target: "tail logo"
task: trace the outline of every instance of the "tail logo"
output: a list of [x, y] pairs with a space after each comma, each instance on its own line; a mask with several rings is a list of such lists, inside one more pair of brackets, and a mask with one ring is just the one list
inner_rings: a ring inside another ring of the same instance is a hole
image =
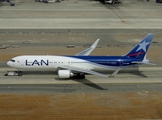
[[140, 45], [138, 49], [135, 51], [138, 51], [142, 49], [142, 50], [146, 52], [146, 46], [151, 43], [149, 42], [142, 41], [144, 42], [139, 44]]

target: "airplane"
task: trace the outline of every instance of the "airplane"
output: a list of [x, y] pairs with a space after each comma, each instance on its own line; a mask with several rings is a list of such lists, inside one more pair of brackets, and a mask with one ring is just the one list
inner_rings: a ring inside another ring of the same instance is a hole
[[[25, 55], [19, 56], [12, 58], [9, 62], [8, 60], [7, 65], [13, 68], [16, 68], [18, 72], [25, 71], [57, 71], [58, 75], [58, 78], [65, 79], [65, 78], [78, 77], [85, 77], [85, 74], [90, 74], [105, 77], [114, 77], [120, 70], [128, 67], [137, 66], [142, 64], [155, 65], [151, 63], [150, 63], [148, 59], [146, 59], [146, 54], [154, 36], [154, 34], [149, 34], [144, 37], [142, 41], [138, 43], [135, 47], [126, 54], [121, 56], [89, 56], [91, 52], [95, 49], [99, 41], [99, 39], [98, 39], [88, 48], [77, 54], [73, 56], [64, 56], [44, 55]], [[108, 70], [114, 70], [114, 72], [110, 75], [109, 76], [103, 73], [110, 71]]]

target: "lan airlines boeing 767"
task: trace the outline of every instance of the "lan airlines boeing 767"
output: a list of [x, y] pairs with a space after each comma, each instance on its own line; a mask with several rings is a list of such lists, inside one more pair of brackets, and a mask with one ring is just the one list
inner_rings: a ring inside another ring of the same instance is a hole
[[[89, 56], [89, 55], [94, 49], [97, 45], [99, 41], [99, 39], [98, 39], [94, 42], [92, 46], [91, 46], [87, 49], [79, 53], [74, 56], [63, 56], [43, 55], [28, 55], [18, 56], [13, 58], [9, 61], [7, 63], [8, 66], [12, 67], [17, 69], [17, 71], [58, 71], [58, 77], [61, 78], [69, 78], [75, 76], [82, 76], [82, 77], [86, 74], [91, 74], [100, 76], [104, 77], [115, 76], [121, 69], [133, 66], [137, 66], [141, 64], [151, 64], [146, 58], [146, 54], [154, 36], [153, 34], [149, 34], [131, 50], [125, 55], [119, 56]], [[103, 74], [103, 72], [105, 73], [109, 70], [114, 70], [114, 72], [110, 75]]]

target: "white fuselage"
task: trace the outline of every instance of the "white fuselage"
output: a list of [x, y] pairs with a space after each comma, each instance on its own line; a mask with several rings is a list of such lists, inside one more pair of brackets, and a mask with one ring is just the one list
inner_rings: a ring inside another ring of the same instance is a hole
[[61, 66], [68, 66], [78, 69], [76, 68], [81, 69], [88, 70], [103, 71], [108, 70], [108, 68], [104, 68], [91, 63], [88, 61], [81, 59], [74, 58], [70, 57], [62, 56], [49, 56], [51, 55], [43, 56], [33, 56], [29, 55], [31, 56], [20, 56], [13, 58], [14, 62], [12, 61], [7, 62], [8, 66], [15, 68], [20, 71], [57, 71], [60, 65]]

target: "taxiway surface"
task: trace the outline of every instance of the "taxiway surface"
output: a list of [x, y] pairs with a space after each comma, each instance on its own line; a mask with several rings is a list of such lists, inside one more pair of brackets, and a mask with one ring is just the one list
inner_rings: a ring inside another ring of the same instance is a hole
[[[3, 71], [7, 69], [9, 68], [1, 68], [0, 71], [1, 75], [0, 76], [0, 89], [1, 93], [43, 93], [64, 92], [115, 92], [123, 92], [127, 91], [127, 92], [148, 91], [162, 91], [162, 74], [161, 76], [162, 71], [162, 67], [135, 67], [133, 68], [125, 69], [120, 71], [119, 74], [114, 77], [104, 78], [92, 75], [86, 75], [85, 79], [72, 78], [68, 79], [58, 79], [57, 74], [56, 72], [23, 72], [23, 76], [3, 76]], [[114, 71], [112, 71], [108, 73], [110, 74]]]

